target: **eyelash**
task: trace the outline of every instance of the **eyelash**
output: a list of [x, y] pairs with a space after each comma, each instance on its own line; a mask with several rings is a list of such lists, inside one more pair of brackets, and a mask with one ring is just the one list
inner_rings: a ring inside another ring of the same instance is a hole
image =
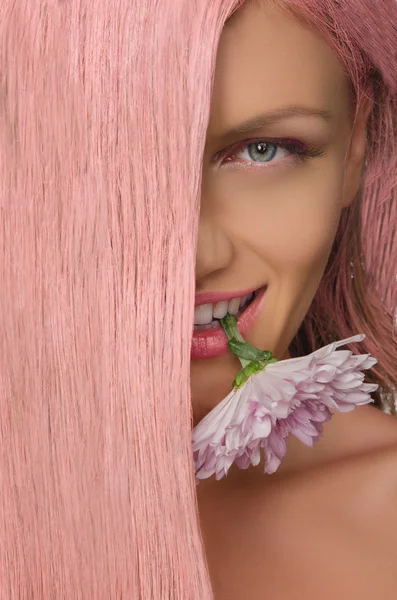
[[[291, 161], [286, 161], [288, 165], [281, 166], [288, 166], [291, 162], [295, 165], [304, 163], [309, 158], [319, 157], [324, 155], [324, 151], [317, 147], [313, 146], [308, 146], [302, 142], [296, 140], [280, 139], [273, 140], [264, 138], [258, 138], [256, 139], [244, 140], [235, 144], [224, 150], [217, 153], [214, 160], [222, 159], [227, 161], [221, 165], [221, 168], [228, 168], [228, 166], [233, 164], [233, 168], [236, 168], [231, 159], [240, 151], [243, 150], [254, 144], [264, 143], [271, 146], [288, 150], [295, 158]], [[237, 167], [250, 168], [270, 169], [275, 168], [283, 168], [276, 166], [281, 160], [276, 161], [272, 161], [259, 163], [251, 162], [245, 163]], [[273, 162], [277, 163], [273, 166]]]

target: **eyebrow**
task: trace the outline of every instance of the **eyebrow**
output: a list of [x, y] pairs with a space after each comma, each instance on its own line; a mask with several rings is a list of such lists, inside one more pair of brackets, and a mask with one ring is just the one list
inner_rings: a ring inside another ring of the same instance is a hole
[[324, 109], [319, 109], [301, 105], [292, 105], [279, 108], [273, 111], [259, 114], [219, 135], [213, 137], [220, 139], [226, 140], [248, 132], [256, 131], [282, 120], [295, 117], [314, 117], [322, 119], [327, 123], [332, 122], [334, 115], [331, 111]]

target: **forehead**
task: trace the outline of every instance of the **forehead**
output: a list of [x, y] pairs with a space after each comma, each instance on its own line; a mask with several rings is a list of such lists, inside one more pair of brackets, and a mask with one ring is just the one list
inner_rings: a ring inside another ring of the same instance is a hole
[[348, 111], [349, 103], [348, 83], [343, 67], [332, 50], [313, 28], [304, 25], [291, 14], [279, 9], [263, 7], [249, 0], [233, 16], [226, 24], [222, 32], [218, 50], [210, 119], [209, 132], [215, 136], [260, 112], [269, 111], [288, 105], [303, 105], [331, 111], [337, 115]]

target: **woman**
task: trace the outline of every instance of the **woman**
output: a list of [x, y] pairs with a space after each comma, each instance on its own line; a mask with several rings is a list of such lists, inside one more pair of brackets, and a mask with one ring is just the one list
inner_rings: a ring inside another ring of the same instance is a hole
[[[396, 589], [397, 527], [395, 523], [397, 435], [393, 396], [397, 382], [395, 309], [397, 305], [396, 271], [397, 75], [396, 37], [397, 9], [394, 0], [373, 0], [195, 1], [116, 0], [53, 2], [3, 1], [0, 17], [1, 65], [2, 283], [1, 338], [1, 466], [0, 573], [3, 598], [218, 600], [270, 598], [394, 598]], [[244, 470], [232, 465], [226, 478], [204, 478], [196, 489], [191, 432], [227, 395], [241, 364], [216, 334], [196, 331], [214, 317], [194, 308], [223, 299], [266, 287], [262, 306], [244, 339], [281, 360], [306, 354], [332, 341], [363, 333], [366, 339], [348, 349], [378, 359], [365, 378], [380, 385], [373, 402], [346, 414], [335, 413], [324, 427], [324, 436], [310, 449], [290, 435], [285, 457], [274, 475], [264, 475], [264, 463]], [[240, 125], [256, 118], [255, 131]]]
[[[262, 308], [245, 339], [283, 359], [291, 356], [288, 348], [308, 311], [319, 285], [324, 287], [312, 309], [311, 318], [319, 317], [324, 332], [338, 332], [340, 338], [355, 331], [374, 331], [372, 338], [376, 344], [378, 319], [370, 311], [368, 293], [377, 291], [365, 282], [359, 260], [353, 262], [355, 279], [340, 280], [340, 274], [349, 267], [346, 257], [359, 258], [360, 211], [363, 207], [362, 185], [366, 159], [375, 150], [368, 119], [375, 119], [371, 96], [365, 99], [354, 121], [349, 80], [343, 64], [312, 27], [308, 27], [286, 12], [248, 2], [227, 22], [220, 39], [205, 152], [196, 269], [196, 292], [220, 291], [219, 297], [198, 297], [194, 322], [208, 323], [214, 316], [208, 316], [202, 302], [221, 301], [223, 291], [257, 289], [268, 283]], [[324, 437], [310, 449], [294, 436], [288, 436], [286, 455], [275, 475], [263, 476], [263, 463], [246, 471], [232, 467], [225, 479], [200, 480], [198, 495], [201, 520], [216, 598], [395, 598], [397, 581], [393, 564], [397, 555], [397, 529], [391, 499], [396, 497], [397, 422], [372, 406], [363, 406], [348, 414], [336, 413], [324, 427]], [[236, 356], [223, 350], [213, 325], [197, 325], [192, 344], [192, 397], [196, 423], [227, 395], [236, 372]], [[346, 261], [323, 275], [338, 230], [340, 235], [337, 247]], [[227, 130], [264, 113], [257, 129], [225, 137]], [[279, 108], [300, 105], [321, 111], [326, 115], [294, 110], [279, 120], [268, 115]], [[374, 224], [368, 216], [361, 226], [365, 243]], [[298, 163], [303, 144], [314, 150], [312, 157]], [[375, 200], [373, 192], [367, 192], [366, 200], [375, 218]], [[348, 227], [346, 214], [350, 214], [350, 235], [342, 243]], [[291, 137], [299, 151], [291, 151]], [[397, 128], [396, 113], [391, 127]], [[342, 300], [350, 304], [343, 311]], [[379, 356], [379, 343], [373, 354]]]

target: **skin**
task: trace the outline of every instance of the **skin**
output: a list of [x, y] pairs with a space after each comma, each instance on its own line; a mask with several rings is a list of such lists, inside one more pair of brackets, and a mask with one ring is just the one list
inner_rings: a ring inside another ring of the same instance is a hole
[[[246, 341], [282, 359], [290, 358], [288, 348], [308, 310], [321, 280], [343, 210], [355, 201], [360, 186], [365, 159], [366, 125], [371, 106], [365, 104], [354, 122], [351, 115], [348, 82], [338, 58], [319, 36], [289, 15], [248, 0], [226, 24], [220, 40], [203, 167], [203, 182], [196, 270], [196, 292], [254, 289], [268, 282], [267, 299], [263, 310]], [[286, 455], [275, 475], [263, 476], [263, 464], [241, 471], [233, 465], [226, 478], [201, 480], [197, 490], [201, 524], [217, 600], [261, 598], [311, 597], [373, 599], [381, 585], [384, 600], [393, 598], [397, 584], [392, 563], [397, 559], [397, 529], [392, 508], [396, 500], [397, 421], [368, 404], [349, 413], [336, 413], [324, 426], [324, 435], [311, 449], [289, 435]], [[221, 357], [190, 361], [194, 425], [229, 393], [233, 379], [241, 368], [238, 358], [230, 353]], [[248, 147], [239, 150], [226, 169], [213, 157], [233, 143], [254, 138], [259, 142], [271, 138], [289, 138], [317, 146], [325, 154], [296, 165], [289, 151], [279, 148], [269, 170], [258, 152], [250, 156]], [[223, 132], [252, 117], [293, 103], [332, 112], [332, 121], [328, 123], [313, 117], [293, 117], [222, 142]], [[263, 166], [250, 169], [241, 165], [252, 162]], [[305, 544], [291, 544], [291, 540], [306, 540]], [[377, 555], [369, 551], [376, 545]]]
[[[265, 305], [246, 341], [264, 350], [269, 350], [279, 359], [290, 358], [288, 348], [308, 310], [321, 280], [334, 240], [342, 210], [353, 202], [359, 189], [365, 158], [365, 126], [369, 111], [362, 110], [353, 124], [348, 84], [342, 65], [327, 44], [311, 29], [305, 27], [290, 15], [274, 9], [265, 9], [254, 2], [247, 1], [226, 24], [220, 39], [203, 166], [202, 194], [196, 267], [196, 292], [254, 289], [268, 283]], [[191, 360], [191, 386], [195, 425], [229, 393], [233, 379], [241, 368], [238, 358], [229, 352], [221, 357]], [[296, 116], [281, 120], [256, 131], [237, 135], [225, 142], [222, 136], [230, 129], [252, 117], [289, 105], [300, 105], [332, 112], [331, 122], [312, 116]], [[245, 139], [248, 145], [253, 137], [258, 142], [291, 139], [319, 149], [324, 155], [296, 164], [292, 151], [269, 144], [266, 154], [255, 153], [255, 144], [236, 151], [230, 164], [216, 154]], [[303, 445], [296, 440], [297, 452]]]

